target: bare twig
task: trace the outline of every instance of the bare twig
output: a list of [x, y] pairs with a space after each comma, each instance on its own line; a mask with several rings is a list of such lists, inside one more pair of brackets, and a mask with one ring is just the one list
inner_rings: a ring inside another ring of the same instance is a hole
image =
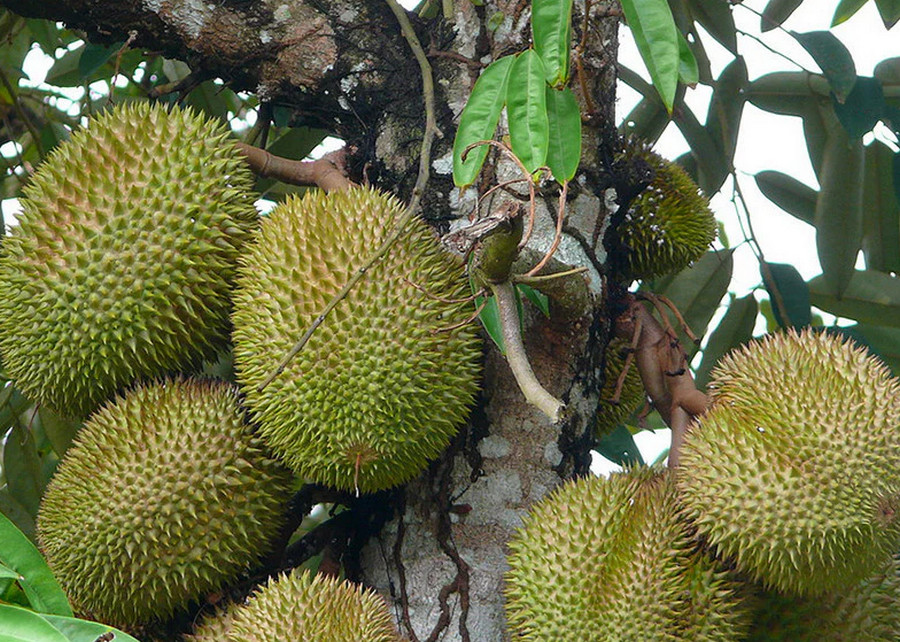
[[566, 199], [567, 195], [568, 181], [564, 181], [562, 185], [558, 202], [558, 209], [555, 234], [554, 239], [550, 247], [540, 262], [527, 272], [525, 276], [531, 277], [537, 274], [547, 263], [553, 255], [558, 247], [561, 240], [563, 224], [565, 215]]

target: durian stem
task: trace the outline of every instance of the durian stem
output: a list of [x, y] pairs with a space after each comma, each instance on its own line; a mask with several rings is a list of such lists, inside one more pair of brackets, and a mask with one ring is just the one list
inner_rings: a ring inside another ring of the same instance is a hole
[[276, 156], [263, 149], [239, 142], [235, 144], [245, 156], [252, 170], [259, 176], [263, 178], [272, 178], [292, 185], [311, 186], [316, 186], [326, 191], [333, 191], [349, 188], [352, 184], [330, 154], [320, 159], [313, 161], [299, 161]]
[[527, 401], [543, 412], [554, 423], [559, 421], [564, 404], [548, 392], [538, 381], [528, 360], [520, 331], [520, 323], [514, 287], [510, 281], [497, 284], [489, 284], [498, 305], [500, 322], [506, 351], [506, 357], [518, 385]]

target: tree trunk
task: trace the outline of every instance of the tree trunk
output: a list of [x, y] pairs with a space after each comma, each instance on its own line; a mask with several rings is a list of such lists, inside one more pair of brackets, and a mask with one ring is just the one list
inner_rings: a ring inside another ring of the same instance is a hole
[[[617, 19], [606, 14], [618, 3], [593, 1], [574, 86], [584, 115], [583, 158], [578, 178], [570, 186], [564, 240], [556, 256], [564, 264], [588, 267], [590, 295], [577, 291], [552, 302], [551, 318], [529, 312], [524, 331], [526, 349], [539, 381], [567, 404], [563, 420], [556, 425], [526, 403], [503, 356], [486, 339], [483, 392], [471, 419], [443, 458], [401, 492], [389, 494], [393, 516], [350, 565], [359, 577], [391, 598], [402, 632], [412, 640], [471, 640], [481, 642], [507, 639], [502, 604], [506, 543], [531, 504], [566, 478], [589, 471], [593, 416], [602, 382], [602, 357], [610, 322], [602, 306], [605, 253], [602, 246], [611, 156], [608, 142], [614, 129], [614, 96]], [[181, 0], [0, 0], [1, 4], [23, 15], [63, 21], [100, 43], [125, 42], [185, 60], [200, 78], [218, 77], [237, 90], [256, 92], [262, 101], [292, 109], [292, 124], [324, 128], [346, 141], [351, 179], [371, 182], [408, 200], [417, 175], [424, 118], [421, 71], [386, 0], [277, 0], [200, 2]], [[531, 43], [528, 0], [487, 0], [477, 7], [471, 0], [455, 0], [452, 19], [412, 20], [433, 68], [436, 96], [435, 116], [440, 133], [432, 152], [430, 178], [422, 198], [422, 215], [445, 233], [451, 220], [470, 213], [476, 194], [515, 174], [492, 153], [481, 181], [462, 198], [451, 181], [452, 143], [458, 116], [482, 66], [500, 56], [525, 50]], [[544, 253], [552, 237], [558, 192], [554, 183], [541, 185], [531, 265]], [[574, 43], [582, 41], [584, 2], [575, 2]], [[497, 203], [512, 197], [498, 190]]]

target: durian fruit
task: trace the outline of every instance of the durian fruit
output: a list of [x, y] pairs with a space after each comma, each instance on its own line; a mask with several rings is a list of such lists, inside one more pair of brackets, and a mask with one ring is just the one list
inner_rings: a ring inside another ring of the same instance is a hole
[[506, 577], [506, 612], [510, 630], [523, 640], [549, 642], [561, 640], [634, 642], [657, 641], [732, 642], [747, 630], [749, 612], [737, 583], [698, 550], [687, 525], [680, 518], [671, 474], [663, 469], [640, 467], [605, 478], [585, 478], [563, 484], [535, 505], [511, 543], [510, 569]]
[[472, 304], [447, 302], [466, 297], [469, 288], [458, 259], [445, 253], [424, 223], [415, 219], [386, 256], [376, 263], [336, 307], [279, 376], [261, 390], [261, 385], [339, 290], [391, 232], [404, 208], [396, 199], [372, 189], [356, 188], [326, 194], [317, 192], [283, 202], [264, 220], [256, 241], [241, 260], [233, 317], [236, 372], [248, 405], [266, 440], [291, 468], [306, 479], [340, 489], [371, 492], [398, 485], [413, 477], [444, 449], [466, 416], [477, 389], [480, 351], [474, 324], [463, 324], [471, 316]]
[[646, 162], [655, 174], [650, 185], [634, 198], [617, 229], [619, 237], [627, 250], [629, 276], [633, 279], [649, 279], [680, 271], [702, 256], [716, 237], [716, 223], [707, 198], [701, 193], [697, 185], [681, 167], [652, 151], [648, 143], [629, 139], [619, 157], [625, 162], [634, 162], [635, 158]]
[[632, 414], [645, 401], [645, 393], [636, 364], [632, 362], [625, 376], [617, 404], [611, 401], [615, 394], [617, 384], [626, 363], [628, 343], [620, 339], [612, 339], [605, 352], [604, 382], [600, 394], [600, 403], [595, 417], [594, 430], [595, 437], [600, 438], [609, 433]]
[[762, 592], [747, 642], [896, 642], [900, 637], [900, 579], [897, 575], [899, 565], [893, 559], [886, 569], [845, 591], [813, 597], [786, 597], [773, 592]]
[[204, 619], [192, 635], [187, 637], [188, 642], [261, 642], [265, 641], [342, 642], [402, 642], [384, 599], [374, 591], [350, 582], [301, 570], [295, 570], [290, 573], [274, 578], [244, 604], [230, 607], [218, 616]]
[[29, 398], [68, 417], [82, 418], [120, 388], [139, 378], [151, 378], [211, 358], [227, 341], [229, 329], [229, 298], [239, 250], [259, 221], [250, 192], [253, 178], [222, 124], [188, 110], [132, 102], [99, 115], [48, 156], [27, 185], [18, 224], [4, 241], [0, 255], [0, 352], [6, 371]]
[[240, 575], [266, 553], [282, 525], [291, 485], [290, 474], [269, 454], [244, 420], [235, 387], [210, 380], [169, 380], [134, 388], [100, 409], [87, 420], [47, 488], [38, 515], [38, 538], [49, 564], [78, 611], [104, 622], [130, 626], [169, 616], [188, 603]]
[[683, 443], [677, 481], [687, 515], [705, 537], [742, 570], [765, 585], [789, 594], [815, 594], [846, 590], [879, 569], [900, 543], [900, 383], [891, 377], [886, 366], [859, 347], [836, 336], [808, 331], [771, 335], [726, 356], [713, 371], [710, 385], [711, 407], [692, 427]]

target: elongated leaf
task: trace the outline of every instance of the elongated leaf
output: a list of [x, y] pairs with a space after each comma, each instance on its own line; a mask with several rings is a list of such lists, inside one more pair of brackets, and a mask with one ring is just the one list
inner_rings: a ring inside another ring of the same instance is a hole
[[661, 135], [670, 122], [669, 114], [656, 95], [652, 98], [643, 98], [623, 120], [620, 126], [620, 133], [643, 139], [654, 143]]
[[546, 74], [546, 80], [552, 87], [563, 87], [568, 80], [569, 72], [572, 29], [572, 10], [573, 0], [532, 0], [532, 19], [533, 45], [543, 62]]
[[818, 195], [817, 191], [789, 175], [774, 170], [766, 170], [756, 174], [755, 179], [760, 191], [782, 209], [802, 221], [811, 225], [815, 225], [815, 210]]
[[885, 272], [900, 272], [900, 205], [895, 190], [897, 184], [895, 173], [898, 155], [884, 144], [876, 141], [865, 149], [865, 184], [863, 196], [864, 233], [862, 246], [866, 257], [867, 268]]
[[5, 566], [0, 562], [0, 578], [5, 579], [9, 579], [18, 580], [19, 576], [19, 573], [10, 568]]
[[[490, 296], [479, 314], [479, 319], [486, 332], [498, 348], [502, 355], [506, 354], [504, 341], [500, 319], [499, 307], [494, 296]], [[480, 296], [475, 299], [475, 304], [476, 308], [481, 307], [484, 302], [484, 297]]]
[[735, 25], [730, 3], [724, 2], [711, 2], [707, 0], [690, 0], [688, 4], [691, 12], [698, 23], [718, 42], [734, 55], [738, 55]]
[[678, 77], [680, 82], [693, 88], [700, 81], [700, 73], [697, 60], [694, 55], [690, 45], [685, 38], [681, 31], [677, 32], [679, 48], [679, 64]]
[[708, 194], [713, 194], [717, 192], [729, 174], [731, 163], [717, 143], [712, 137], [708, 129], [700, 124], [693, 112], [685, 106], [674, 113], [672, 117], [691, 148], [691, 153], [698, 165], [698, 170], [696, 179], [700, 187]]
[[747, 98], [754, 106], [772, 113], [787, 115], [801, 115], [821, 98], [826, 98], [829, 94], [829, 86], [826, 80], [820, 76], [801, 71], [797, 72], [782, 71], [766, 74], [752, 81], [747, 92]]
[[868, 0], [841, 0], [838, 5], [833, 16], [831, 26], [833, 27], [844, 22], [855, 14]]
[[8, 436], [3, 449], [3, 468], [10, 494], [29, 511], [31, 515], [36, 516], [44, 484], [42, 476], [40, 460], [31, 432], [20, 423], [16, 423]]
[[38, 417], [42, 427], [54, 451], [61, 457], [67, 450], [81, 425], [79, 422], [64, 418], [47, 408], [42, 406], [38, 412]]
[[834, 109], [837, 116], [845, 130], [854, 138], [860, 138], [865, 134], [872, 130], [885, 113], [886, 105], [881, 82], [877, 78], [863, 77], [858, 77], [852, 90], [842, 104], [835, 96]]
[[883, 22], [886, 29], [892, 29], [895, 24], [900, 20], [900, 0], [875, 0], [876, 5], [881, 16]]
[[59, 615], [72, 616], [72, 611], [66, 596], [41, 555], [28, 538], [16, 528], [14, 524], [4, 516], [0, 514], [0, 563], [19, 574], [18, 580], [33, 609], [37, 611]]
[[745, 99], [745, 95], [749, 85], [747, 68], [743, 57], [737, 56], [722, 72], [716, 82], [707, 117], [706, 127], [711, 137], [729, 160], [729, 166], [733, 161]]
[[672, 13], [666, 0], [622, 0], [621, 5], [628, 24], [633, 34], [639, 51], [665, 107], [671, 113], [674, 103], [677, 85], [680, 59], [677, 31]]
[[829, 124], [835, 118], [832, 114], [826, 113], [825, 109], [819, 104], [811, 102], [801, 113], [805, 141], [810, 160], [817, 178], [821, 182], [824, 154], [829, 134], [829, 129], [834, 126]]
[[80, 85], [82, 81], [79, 70], [79, 63], [81, 55], [86, 45], [82, 45], [74, 49], [68, 51], [58, 58], [48, 72], [44, 82], [50, 85], [60, 87], [67, 87]]
[[810, 305], [810, 295], [808, 286], [794, 266], [788, 264], [772, 263], [761, 263], [760, 270], [764, 285], [770, 297], [775, 320], [781, 328], [800, 328], [810, 325], [812, 321], [812, 315]]
[[549, 126], [546, 99], [547, 99], [544, 67], [540, 57], [534, 50], [527, 50], [517, 57], [511, 68], [506, 95], [511, 146], [514, 153], [530, 173], [546, 164], [549, 141]]
[[755, 297], [751, 294], [741, 298], [735, 298], [730, 304], [726, 313], [710, 336], [706, 346], [703, 351], [702, 359], [695, 376], [698, 387], [705, 387], [709, 381], [709, 375], [712, 369], [722, 356], [751, 339], [753, 330], [758, 312], [758, 305]]
[[24, 642], [70, 642], [63, 634], [38, 614], [23, 608], [16, 606], [0, 604], [0, 641], [7, 640], [20, 640]]
[[612, 431], [601, 438], [595, 449], [608, 460], [620, 465], [642, 465], [644, 461], [630, 431], [621, 424]]
[[855, 272], [841, 298], [836, 297], [822, 274], [809, 281], [809, 285], [812, 304], [821, 309], [836, 315], [875, 325], [900, 327], [900, 277], [895, 277], [888, 274], [871, 270]]
[[817, 201], [815, 219], [817, 252], [824, 277], [830, 285], [835, 296], [840, 297], [848, 285], [853, 274], [858, 254], [862, 244], [862, 204], [864, 180], [864, 152], [862, 142], [858, 140], [851, 140], [843, 128], [834, 126], [827, 136], [820, 178], [821, 189]]
[[[699, 338], [705, 334], [708, 324], [726, 293], [730, 282], [733, 268], [732, 249], [715, 252], [708, 252], [690, 267], [674, 275], [655, 281], [650, 289], [669, 298], [679, 310], [688, 326]], [[696, 350], [692, 350], [692, 344], [686, 336], [681, 334], [682, 343], [689, 354]]]
[[117, 43], [109, 46], [105, 46], [92, 43], [87, 43], [82, 52], [78, 62], [78, 71], [82, 81], [87, 80], [98, 70], [112, 57], [121, 49], [123, 43]]
[[136, 638], [110, 626], [86, 620], [52, 615], [40, 614], [42, 618], [63, 634], [69, 642], [94, 642], [107, 633], [114, 633], [113, 642], [139, 642]]
[[858, 324], [849, 328], [853, 334], [861, 337], [869, 348], [891, 368], [895, 376], [900, 375], [900, 328], [885, 327], [868, 324]]
[[763, 11], [760, 25], [761, 31], [766, 32], [771, 30], [779, 26], [799, 7], [803, 0], [769, 0]]
[[515, 286], [520, 297], [523, 296], [540, 310], [545, 317], [549, 317], [550, 315], [548, 296], [523, 283], [520, 283]]
[[852, 90], [856, 80], [856, 72], [853, 60], [849, 51], [831, 31], [815, 31], [803, 33], [792, 31], [791, 34], [814, 59], [828, 80], [832, 90], [839, 102], [843, 102]]
[[580, 163], [581, 151], [581, 114], [574, 93], [568, 88], [557, 90], [548, 86], [546, 90], [547, 96], [547, 110], [549, 129], [549, 139], [547, 157], [547, 163], [555, 179], [561, 183], [571, 180], [574, 176]]
[[30, 514], [24, 506], [11, 496], [6, 486], [0, 486], [0, 513], [14, 523], [17, 528], [30, 540], [35, 541], [35, 525], [34, 516]]
[[507, 79], [514, 60], [513, 56], [506, 56], [495, 61], [486, 68], [478, 79], [461, 114], [453, 149], [453, 171], [454, 183], [461, 188], [472, 184], [480, 171], [488, 151], [486, 146], [474, 147], [467, 155], [464, 162], [461, 155], [468, 146], [479, 141], [493, 139], [501, 113], [506, 101]]

